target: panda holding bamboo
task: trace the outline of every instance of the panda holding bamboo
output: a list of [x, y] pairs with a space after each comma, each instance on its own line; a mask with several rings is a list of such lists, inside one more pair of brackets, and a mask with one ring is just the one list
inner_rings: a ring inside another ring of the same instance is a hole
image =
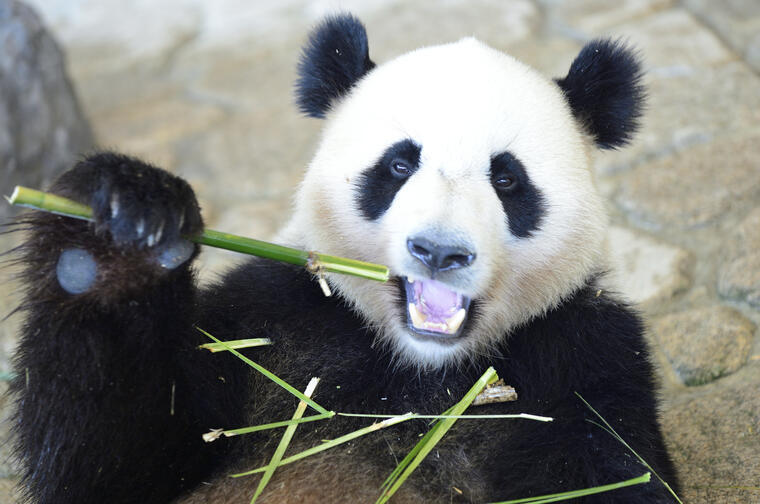
[[[313, 399], [333, 411], [385, 414], [440, 414], [459, 400], [489, 365], [518, 392], [518, 401], [481, 406], [467, 413], [492, 414], [530, 413], [554, 418], [548, 423], [517, 419], [459, 420], [393, 497], [391, 502], [494, 502], [615, 483], [648, 471], [618, 440], [592, 423], [596, 418], [574, 393], [579, 392], [674, 489], [677, 479], [661, 435], [653, 370], [639, 317], [626, 304], [604, 290], [606, 215], [589, 167], [593, 150], [623, 146], [635, 132], [644, 99], [639, 61], [629, 48], [613, 40], [593, 40], [582, 49], [564, 78], [551, 81], [511, 57], [472, 39], [416, 50], [377, 67], [370, 59], [364, 26], [350, 14], [327, 17], [310, 35], [298, 68], [297, 102], [306, 115], [326, 119], [322, 140], [295, 198], [294, 215], [275, 241], [293, 246], [388, 265], [393, 278], [385, 284], [343, 275], [326, 274], [334, 295], [326, 298], [311, 274], [300, 268], [255, 258], [231, 270], [217, 284], [197, 289], [192, 265], [199, 248], [180, 237], [200, 232], [203, 223], [193, 191], [184, 180], [138, 160], [114, 153], [91, 154], [58, 179], [51, 191], [94, 207], [95, 223], [36, 213], [27, 218], [31, 229], [24, 246], [26, 318], [15, 363], [16, 436], [24, 499], [31, 503], [207, 503], [249, 502], [259, 477], [228, 479], [230, 473], [266, 465], [282, 434], [281, 428], [205, 443], [201, 436], [211, 429], [263, 424], [290, 418], [298, 400], [226, 351], [212, 355], [197, 348], [208, 340], [195, 325], [224, 341], [265, 336], [274, 344], [241, 351], [301, 391], [314, 375], [322, 379]], [[258, 502], [375, 502], [383, 481], [429, 428], [427, 420], [411, 420], [277, 469]], [[371, 419], [337, 417], [299, 426], [288, 451], [294, 453], [368, 425]], [[670, 503], [668, 490], [655, 478], [649, 483], [588, 497], [584, 502]]]

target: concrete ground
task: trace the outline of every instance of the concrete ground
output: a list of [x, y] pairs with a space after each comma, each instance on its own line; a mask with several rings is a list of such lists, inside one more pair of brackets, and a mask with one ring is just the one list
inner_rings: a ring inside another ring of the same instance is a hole
[[[621, 0], [543, 0], [408, 2], [385, 0], [345, 0], [338, 6], [355, 12], [368, 26], [371, 57], [380, 63], [413, 48], [473, 35], [553, 76], [562, 76], [585, 41], [604, 34], [623, 38], [638, 46], [646, 63], [649, 102], [643, 128], [632, 146], [618, 152], [600, 153], [595, 164], [599, 185], [609, 202], [613, 226], [610, 234], [621, 290], [641, 306], [649, 322], [664, 389], [663, 427], [682, 477], [684, 503], [760, 502], [760, 339], [755, 328], [760, 319], [760, 4], [757, 0]], [[70, 74], [100, 145], [143, 157], [188, 179], [197, 191], [209, 227], [266, 239], [288, 218], [291, 197], [318, 140], [320, 122], [297, 115], [291, 92], [298, 51], [310, 26], [337, 3], [320, 0], [257, 1], [147, 0], [32, 0], [68, 55]], [[0, 372], [7, 370], [17, 319], [11, 318], [0, 325]], [[204, 252], [201, 268], [205, 279], [237, 259], [232, 253]], [[6, 463], [0, 465], [0, 502], [12, 502], [13, 467]], [[0, 309], [13, 305], [13, 298], [3, 294]]]

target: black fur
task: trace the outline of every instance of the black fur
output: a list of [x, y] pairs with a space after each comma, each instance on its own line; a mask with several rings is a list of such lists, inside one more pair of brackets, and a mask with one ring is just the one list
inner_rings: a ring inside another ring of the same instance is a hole
[[[647, 472], [619, 442], [590, 422], [594, 417], [573, 394], [579, 391], [638, 453], [673, 485], [676, 479], [659, 431], [651, 366], [639, 319], [628, 308], [603, 294], [599, 296], [593, 279], [551, 311], [506, 336], [498, 357], [474, 357], [459, 368], [422, 373], [393, 365], [390, 355], [373, 343], [376, 335], [338, 298], [325, 298], [309, 274], [298, 268], [255, 259], [230, 272], [220, 283], [198, 293], [188, 264], [169, 271], [159, 270], [140, 247], [115, 241], [103, 220], [94, 225], [51, 215], [37, 215], [31, 221], [33, 231], [26, 245], [27, 316], [16, 361], [17, 378], [12, 384], [18, 407], [15, 427], [27, 498], [35, 503], [164, 503], [232, 465], [249, 468], [266, 462], [282, 431], [268, 431], [205, 445], [199, 436], [213, 427], [236, 427], [288, 418], [296, 404], [292, 396], [226, 353], [213, 355], [195, 348], [203, 339], [192, 327], [197, 324], [223, 340], [254, 336], [272, 338], [273, 346], [246, 350], [246, 354], [301, 390], [312, 375], [323, 377], [314, 399], [328, 408], [342, 412], [440, 413], [456, 402], [490, 364], [519, 392], [518, 402], [483, 406], [472, 413], [530, 413], [555, 417], [551, 424], [521, 420], [459, 421], [406, 482], [434, 502], [449, 500], [451, 485], [464, 490], [459, 502], [495, 501], [611, 483]], [[125, 179], [111, 190], [149, 195], [166, 220], [172, 207], [194, 208], [194, 198], [178, 197], [159, 180], [171, 186], [175, 179], [166, 173], [120, 156], [116, 167], [104, 168], [92, 157], [64, 176], [54, 188], [61, 194], [91, 203], [105, 181], [132, 168], [143, 176]], [[337, 449], [352, 454], [350, 460], [383, 477], [397, 465], [391, 451], [402, 457], [430, 426], [419, 420], [394, 427], [388, 436], [371, 435]], [[72, 245], [87, 248], [110, 273], [111, 283], [99, 282], [86, 294], [69, 295], [56, 286], [54, 266], [61, 249]], [[336, 418], [299, 428], [297, 448], [313, 445], [371, 423], [365, 419]], [[670, 503], [670, 498], [658, 482], [588, 498], [585, 502]], [[130, 216], [145, 215], [136, 195], [123, 210]], [[229, 443], [237, 443], [237, 456], [230, 456]], [[299, 463], [313, 464], [319, 457]]]
[[336, 99], [346, 94], [355, 83], [375, 66], [369, 57], [366, 31], [361, 22], [350, 14], [342, 14], [326, 18], [311, 33], [298, 65], [298, 79], [296, 83], [296, 99], [299, 109], [306, 115], [317, 118], [323, 118]]
[[[364, 171], [358, 179], [358, 186], [356, 200], [360, 210], [365, 217], [370, 220], [378, 219], [390, 206], [396, 194], [408, 179], [419, 167], [421, 147], [411, 140], [407, 139], [398, 142], [390, 146], [373, 166]], [[408, 166], [408, 176], [402, 176], [394, 172], [394, 165], [398, 161]]]
[[[532, 182], [527, 174], [523, 165], [515, 156], [507, 151], [491, 158], [490, 176], [492, 183], [501, 202], [508, 221], [511, 233], [519, 237], [526, 237], [531, 236], [532, 232], [539, 228], [543, 216], [545, 212], [545, 201], [540, 191]], [[504, 179], [512, 181], [508, 187], [503, 187], [500, 183]]]
[[645, 90], [641, 83], [642, 71], [640, 62], [634, 51], [620, 42], [606, 39], [598, 39], [586, 44], [573, 62], [567, 76], [556, 81], [566, 96], [574, 115], [584, 126], [600, 148], [609, 149], [627, 144], [637, 130], [645, 99]]

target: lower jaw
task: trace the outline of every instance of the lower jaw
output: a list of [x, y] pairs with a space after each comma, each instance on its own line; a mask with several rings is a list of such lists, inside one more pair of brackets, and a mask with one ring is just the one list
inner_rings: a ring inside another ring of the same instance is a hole
[[413, 327], [409, 327], [409, 335], [416, 341], [423, 343], [434, 343], [443, 346], [453, 346], [461, 342], [464, 338], [463, 334], [450, 335], [423, 331]]

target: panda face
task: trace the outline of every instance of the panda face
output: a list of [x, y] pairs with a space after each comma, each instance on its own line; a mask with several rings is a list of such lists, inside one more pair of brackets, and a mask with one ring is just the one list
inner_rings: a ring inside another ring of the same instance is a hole
[[493, 351], [512, 328], [541, 314], [578, 286], [599, 263], [606, 217], [588, 168], [591, 142], [579, 127], [558, 85], [512, 58], [469, 38], [456, 43], [417, 50], [371, 70], [332, 111], [321, 143], [298, 194], [295, 216], [281, 238], [323, 252], [389, 265], [394, 280], [385, 285], [339, 275], [328, 277], [336, 289], [371, 324], [399, 361], [423, 367], [437, 367]]

